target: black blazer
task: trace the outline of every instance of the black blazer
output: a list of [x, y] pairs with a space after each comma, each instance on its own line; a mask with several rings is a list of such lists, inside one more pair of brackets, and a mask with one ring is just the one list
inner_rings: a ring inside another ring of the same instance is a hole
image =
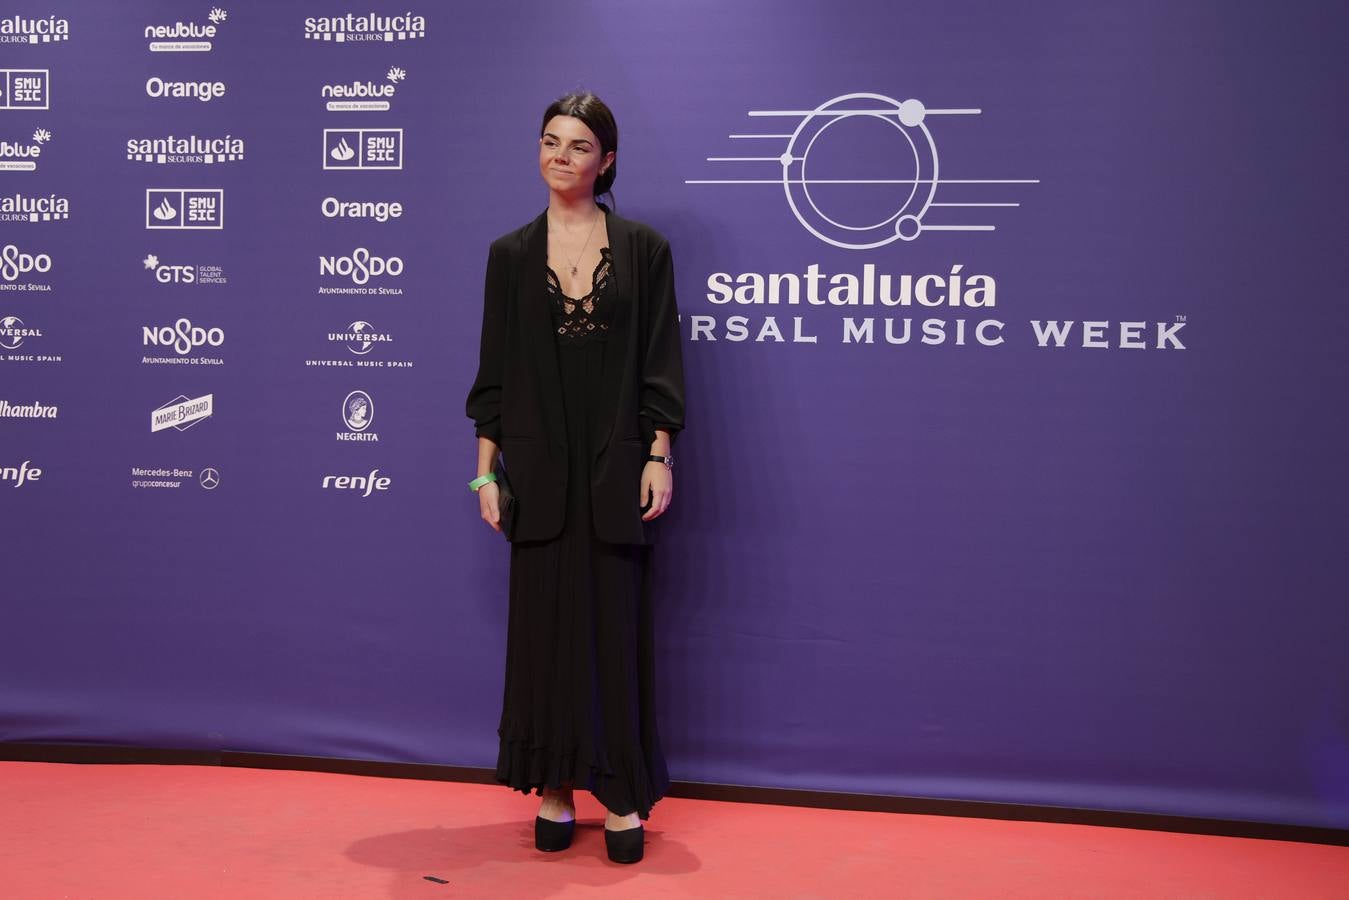
[[[488, 255], [478, 373], [466, 399], [466, 413], [475, 422], [475, 433], [500, 446], [511, 484], [519, 503], [513, 541], [551, 540], [564, 527], [568, 453], [558, 359], [546, 283], [548, 225], [546, 211], [531, 222], [493, 241]], [[606, 219], [619, 303], [613, 312], [604, 355], [603, 382], [610, 393], [600, 403], [613, 414], [600, 420], [591, 438], [590, 483], [595, 536], [612, 543], [653, 544], [655, 524], [641, 521], [640, 478], [657, 427], [671, 432], [671, 444], [684, 425], [684, 384], [672, 261], [668, 242], [650, 226], [618, 216], [602, 205]]]

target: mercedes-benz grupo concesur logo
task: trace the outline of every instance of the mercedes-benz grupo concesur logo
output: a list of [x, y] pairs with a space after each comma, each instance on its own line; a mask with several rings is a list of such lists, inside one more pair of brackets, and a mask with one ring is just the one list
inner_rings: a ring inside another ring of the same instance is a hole
[[220, 477], [218, 470], [212, 467], [208, 467], [201, 470], [199, 474], [199, 483], [202, 488], [208, 490], [213, 490], [219, 485]]
[[[917, 99], [899, 101], [880, 94], [860, 92], [842, 95], [809, 110], [749, 110], [749, 116], [798, 120], [789, 132], [730, 134], [731, 139], [766, 143], [753, 145], [777, 148], [768, 141], [786, 141], [785, 147], [776, 155], [706, 157], [708, 162], [750, 164], [760, 177], [685, 180], [686, 185], [782, 185], [790, 208], [802, 226], [822, 241], [843, 249], [873, 249], [899, 240], [912, 241], [927, 231], [993, 231], [993, 224], [956, 224], [931, 220], [936, 209], [1018, 207], [1018, 202], [983, 202], [961, 190], [950, 200], [937, 201], [939, 187], [950, 185], [1036, 184], [1038, 179], [947, 178], [941, 176], [936, 142], [926, 122], [930, 117], [979, 115], [980, 109], [930, 109]], [[779, 177], [764, 177], [776, 166]]]

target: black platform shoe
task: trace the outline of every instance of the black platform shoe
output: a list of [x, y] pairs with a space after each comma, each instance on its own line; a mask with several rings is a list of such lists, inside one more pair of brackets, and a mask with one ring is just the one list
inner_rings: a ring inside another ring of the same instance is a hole
[[617, 863], [635, 863], [643, 859], [644, 835], [644, 827], [639, 824], [636, 828], [614, 831], [606, 828], [604, 832], [607, 853], [610, 860]]
[[564, 822], [559, 822], [536, 816], [535, 823], [535, 841], [536, 849], [547, 852], [566, 850], [570, 845], [574, 834], [575, 820]]

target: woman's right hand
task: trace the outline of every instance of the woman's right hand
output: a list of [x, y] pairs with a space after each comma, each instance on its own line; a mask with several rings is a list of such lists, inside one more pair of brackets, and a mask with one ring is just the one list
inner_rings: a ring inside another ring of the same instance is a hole
[[479, 498], [481, 518], [496, 531], [500, 532], [499, 511], [499, 486], [494, 482], [488, 482], [480, 487], [477, 492]]

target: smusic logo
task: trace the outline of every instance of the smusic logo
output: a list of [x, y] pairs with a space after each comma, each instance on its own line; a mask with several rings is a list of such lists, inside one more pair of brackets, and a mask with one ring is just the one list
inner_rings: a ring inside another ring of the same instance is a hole
[[205, 229], [214, 230], [223, 229], [223, 189], [146, 189], [146, 229], [195, 230]]
[[324, 170], [357, 170], [378, 171], [401, 170], [403, 166], [403, 129], [399, 128], [372, 129], [324, 129], [324, 145], [323, 166]]
[[20, 69], [6, 68], [0, 70], [0, 110], [49, 110], [49, 69]]

